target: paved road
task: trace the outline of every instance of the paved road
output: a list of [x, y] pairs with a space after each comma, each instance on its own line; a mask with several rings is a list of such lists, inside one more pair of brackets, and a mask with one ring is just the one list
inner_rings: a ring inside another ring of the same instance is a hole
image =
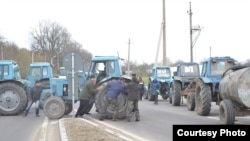
[[[113, 121], [108, 119], [103, 121], [98, 121], [98, 113], [95, 112], [95, 106], [91, 111], [91, 115], [85, 115], [85, 119], [98, 124], [98, 125], [116, 132], [117, 133], [125, 136], [129, 139], [141, 141], [172, 141], [172, 129], [173, 125], [178, 124], [188, 124], [192, 125], [201, 124], [206, 124], [208, 125], [213, 124], [217, 125], [221, 124], [219, 117], [219, 110], [218, 106], [213, 103], [211, 112], [209, 116], [198, 116], [195, 111], [188, 111], [185, 102], [180, 106], [176, 107], [171, 105], [167, 100], [159, 100], [159, 105], [154, 105], [152, 101], [144, 100], [139, 103], [141, 119], [139, 123], [132, 120], [132, 122], [127, 122], [124, 118], [117, 121]], [[0, 141], [60, 141], [60, 136], [58, 128], [58, 120], [49, 120], [44, 114], [42, 110], [40, 112], [41, 117], [35, 117], [35, 111], [33, 106], [27, 118], [22, 117], [22, 115], [14, 116], [0, 116], [0, 133], [1, 131]], [[250, 116], [246, 117], [236, 117], [236, 124], [250, 125]], [[63, 117], [64, 118], [73, 118], [72, 113]], [[79, 102], [74, 105], [75, 110], [77, 109]]]
[[27, 117], [23, 117], [22, 115], [12, 116], [0, 116], [0, 133], [1, 133], [0, 137], [0, 141], [60, 141], [60, 139], [58, 127], [58, 120], [48, 120], [48, 118], [44, 116], [43, 110], [40, 110], [40, 117], [36, 117], [35, 114], [35, 110], [34, 105], [30, 108], [30, 112]]
[[[172, 105], [166, 100], [159, 100], [159, 105], [154, 105], [152, 101], [144, 100], [139, 103], [140, 110], [141, 120], [140, 122], [131, 121], [133, 122], [128, 122], [125, 120], [119, 120], [115, 122], [111, 120], [107, 120], [101, 121], [98, 120], [98, 115], [93, 108], [90, 116], [94, 122], [98, 122], [96, 123], [107, 125], [105, 126], [111, 127], [115, 129], [121, 133], [125, 133], [133, 139], [143, 141], [141, 140], [156, 141], [172, 141], [172, 130], [173, 125], [183, 124], [194, 125], [200, 124], [205, 125], [220, 125], [221, 123], [219, 119], [219, 106], [213, 103], [211, 112], [209, 116], [200, 116], [194, 111], [188, 111], [185, 101], [182, 105], [177, 107]], [[236, 117], [236, 124], [243, 124], [250, 125], [250, 117]]]

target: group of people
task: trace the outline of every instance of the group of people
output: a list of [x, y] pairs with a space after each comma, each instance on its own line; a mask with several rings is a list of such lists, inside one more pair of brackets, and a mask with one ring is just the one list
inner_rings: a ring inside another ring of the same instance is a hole
[[[118, 78], [108, 82], [107, 87], [107, 91], [105, 95], [104, 106], [99, 112], [100, 114], [99, 120], [104, 120], [105, 116], [105, 114], [109, 105], [111, 104], [114, 108], [113, 120], [116, 121], [118, 117], [118, 101], [117, 99], [120, 93], [126, 94], [128, 99], [128, 103], [126, 112], [127, 122], [131, 121], [131, 117], [134, 111], [135, 115], [136, 121], [140, 121], [140, 117], [139, 110], [138, 101], [142, 99], [142, 95], [141, 93], [145, 90], [141, 91], [142, 84], [144, 88], [144, 84], [141, 78], [141, 77], [137, 80], [136, 75], [132, 75], [132, 78], [130, 82], [126, 83], [125, 84], [123, 78]], [[96, 87], [96, 79], [94, 75], [91, 75], [88, 80], [85, 84], [82, 92], [79, 97], [80, 101], [80, 104], [75, 115], [75, 117], [82, 117], [88, 112], [90, 104], [92, 104], [96, 95], [98, 91], [102, 89], [102, 87]], [[31, 88], [30, 93], [30, 99], [28, 104], [23, 113], [24, 118], [25, 117], [27, 116], [32, 105], [35, 104], [35, 113], [36, 117], [39, 117], [39, 108], [40, 110], [39, 104], [40, 98], [42, 91], [43, 87], [44, 87], [38, 79], [35, 83], [34, 87]]]
[[[131, 121], [131, 117], [134, 111], [135, 115], [136, 121], [140, 121], [140, 116], [139, 111], [138, 102], [140, 98], [139, 93], [139, 82], [136, 77], [137, 76], [133, 75], [131, 81], [127, 83], [124, 83], [124, 80], [121, 78], [117, 78], [107, 83], [107, 91], [105, 95], [104, 106], [98, 111], [100, 115], [99, 116], [99, 120], [104, 120], [105, 118], [105, 114], [109, 105], [112, 105], [114, 109], [114, 113], [112, 118], [115, 122], [116, 121], [118, 117], [118, 109], [119, 111], [118, 103], [118, 99], [119, 94], [126, 94], [128, 98], [128, 103], [126, 112], [127, 122]], [[80, 95], [80, 106], [79, 106], [77, 111], [75, 117], [83, 117], [83, 116], [87, 111], [90, 103], [90, 99], [94, 97], [97, 93], [98, 91], [102, 89], [102, 87], [96, 87], [96, 79], [94, 76], [90, 76], [88, 81], [84, 86], [83, 91]]]

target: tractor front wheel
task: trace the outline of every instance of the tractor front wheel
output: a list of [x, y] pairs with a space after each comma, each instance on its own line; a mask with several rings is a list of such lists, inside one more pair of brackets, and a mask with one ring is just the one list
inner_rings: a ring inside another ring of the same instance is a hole
[[58, 119], [62, 117], [65, 113], [65, 103], [62, 98], [53, 96], [50, 97], [45, 101], [44, 106], [44, 112], [47, 117], [51, 119]]

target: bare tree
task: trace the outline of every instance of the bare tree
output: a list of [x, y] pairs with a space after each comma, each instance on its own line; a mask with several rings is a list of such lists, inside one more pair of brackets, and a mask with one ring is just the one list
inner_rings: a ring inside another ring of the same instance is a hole
[[40, 21], [39, 23], [39, 27], [30, 32], [31, 40], [31, 49], [34, 50], [41, 50], [43, 53], [45, 57], [45, 62], [47, 56], [49, 59], [55, 55], [56, 53], [60, 52], [65, 49], [70, 42], [71, 38], [71, 35], [66, 28], [59, 24], [55, 22], [52, 22], [49, 20], [45, 21]]

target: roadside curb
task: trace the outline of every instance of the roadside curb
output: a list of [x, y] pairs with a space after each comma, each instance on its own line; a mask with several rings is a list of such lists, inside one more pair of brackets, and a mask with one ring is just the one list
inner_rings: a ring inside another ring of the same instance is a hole
[[[92, 120], [96, 120], [94, 121], [98, 123], [103, 126], [105, 126], [103, 127], [107, 130], [112, 130], [113, 134], [120, 137], [121, 138], [125, 141], [150, 141], [144, 138], [142, 138], [140, 137], [135, 135], [128, 132], [115, 127], [109, 124], [102, 121], [101, 121], [94, 119]], [[108, 127], [110, 129], [108, 129], [104, 127]], [[126, 136], [123, 136], [124, 135]]]
[[59, 119], [59, 127], [60, 137], [61, 141], [68, 141], [68, 139], [65, 128], [64, 123], [65, 122], [61, 121], [65, 119]]
[[[124, 140], [125, 141], [133, 141], [133, 140], [124, 136], [120, 134], [118, 134], [118, 133], [106, 128], [102, 127], [95, 123], [85, 119], [80, 119], [84, 122], [86, 122], [103, 130], [106, 131], [106, 132], [111, 134]], [[64, 124], [64, 119], [59, 119], [59, 127], [60, 137], [61, 141], [68, 141], [68, 139]]]
[[95, 123], [85, 119], [81, 119], [85, 121], [85, 122], [89, 122], [88, 123], [93, 125], [94, 126], [98, 127], [98, 128], [103, 130], [106, 131], [106, 132], [111, 134], [124, 140], [125, 141], [133, 141], [133, 140], [122, 135], [116, 132], [111, 130], [104, 127], [102, 127]]

